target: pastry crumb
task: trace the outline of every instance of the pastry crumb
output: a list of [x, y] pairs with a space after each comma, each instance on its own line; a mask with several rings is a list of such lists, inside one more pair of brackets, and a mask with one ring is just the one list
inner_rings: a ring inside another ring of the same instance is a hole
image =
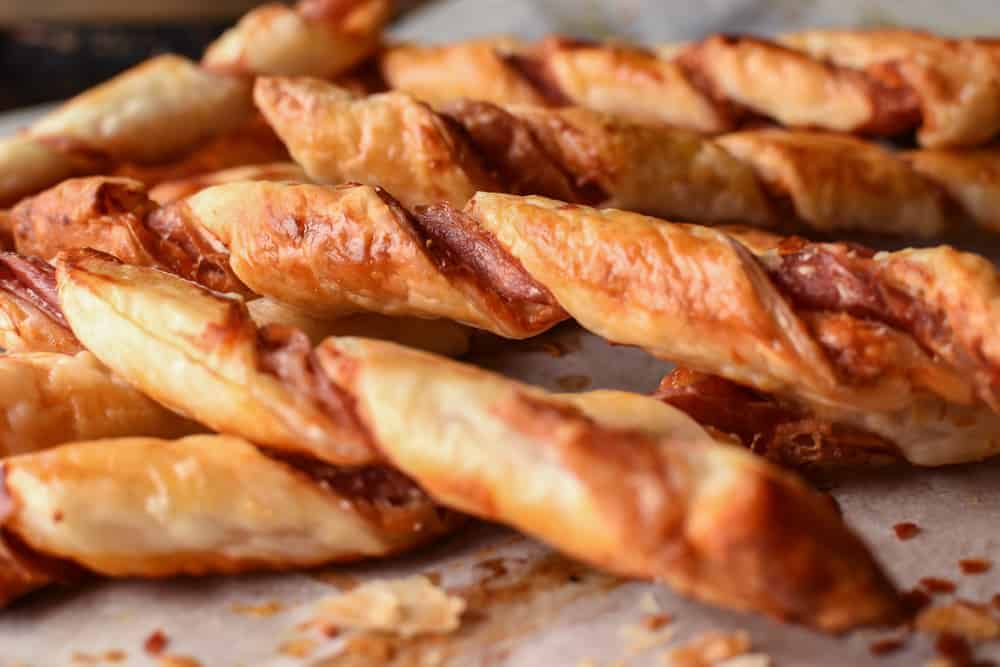
[[189, 656], [175, 655], [163, 655], [158, 660], [159, 667], [202, 667], [202, 663], [196, 659]]
[[714, 664], [713, 667], [771, 667], [773, 663], [770, 655], [759, 653], [748, 653], [739, 656], [735, 656], [721, 661]]
[[960, 601], [951, 604], [935, 606], [923, 610], [916, 619], [916, 628], [922, 632], [935, 634], [948, 633], [972, 641], [984, 641], [1000, 637], [1000, 622], [995, 618], [986, 605], [979, 605]]
[[963, 574], [968, 575], [976, 575], [988, 572], [992, 568], [992, 563], [990, 560], [983, 558], [969, 558], [965, 559], [959, 560], [959, 566]]
[[663, 663], [668, 667], [712, 667], [719, 662], [747, 654], [751, 646], [749, 634], [744, 631], [731, 632], [707, 631], [689, 640], [685, 643], [669, 650], [663, 654]]
[[375, 630], [407, 637], [423, 634], [441, 634], [451, 632], [458, 628], [466, 604], [462, 598], [449, 595], [424, 576], [415, 576], [403, 579], [374, 581], [360, 585], [349, 592], [331, 596], [317, 603], [313, 624], [321, 628], [330, 626], [361, 630]]
[[639, 610], [648, 614], [654, 614], [662, 612], [662, 607], [650, 591], [644, 592], [639, 601]]
[[280, 645], [278, 650], [281, 654], [289, 657], [302, 658], [309, 657], [315, 649], [316, 644], [313, 640], [306, 638], [297, 638], [285, 641]]
[[231, 610], [235, 613], [248, 616], [264, 618], [272, 616], [284, 610], [284, 606], [281, 602], [275, 601], [254, 604], [242, 603], [235, 603], [231, 606]]
[[897, 538], [904, 541], [912, 539], [918, 535], [921, 531], [920, 527], [916, 524], [912, 522], [902, 522], [894, 525], [893, 529]]
[[158, 629], [156, 630], [147, 637], [144, 643], [144, 650], [151, 655], [159, 655], [165, 650], [169, 643], [169, 639], [163, 631]]
[[102, 659], [106, 662], [115, 663], [123, 662], [127, 657], [127, 653], [118, 649], [114, 649], [107, 651], [102, 655]]
[[919, 580], [920, 585], [928, 592], [934, 594], [943, 594], [954, 593], [956, 589], [956, 585], [951, 581], [947, 579], [936, 577], [924, 577]]

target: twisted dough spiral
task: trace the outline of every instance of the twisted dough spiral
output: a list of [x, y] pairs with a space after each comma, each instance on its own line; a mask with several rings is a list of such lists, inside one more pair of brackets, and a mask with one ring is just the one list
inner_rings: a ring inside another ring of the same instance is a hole
[[[378, 47], [380, 30], [390, 14], [387, 0], [302, 0], [295, 9], [274, 3], [254, 10], [208, 49], [201, 65], [175, 55], [158, 56], [78, 96], [37, 121], [20, 134], [0, 142], [0, 205], [5, 205], [74, 175], [104, 173], [122, 163], [159, 163], [182, 155], [208, 140], [232, 131], [237, 134], [200, 152], [184, 166], [184, 173], [239, 164], [244, 160], [263, 161], [282, 157], [251, 145], [269, 139], [252, 123], [251, 77], [257, 73], [332, 76], [360, 62]], [[133, 174], [157, 175], [157, 169], [128, 169]], [[239, 137], [249, 131], [249, 142]]]
[[386, 467], [345, 470], [307, 460], [286, 459], [266, 453], [239, 439], [220, 435], [199, 435], [173, 441], [144, 438], [124, 438], [70, 444], [52, 450], [7, 458], [0, 463], [0, 604], [52, 582], [63, 581], [83, 571], [109, 576], [161, 577], [182, 574], [233, 573], [264, 570], [285, 570], [397, 553], [429, 541], [454, 528], [461, 518], [434, 505], [425, 493], [399, 473]]
[[1000, 176], [989, 165], [1000, 156], [997, 150], [896, 152], [856, 138], [808, 131], [748, 130], [711, 138], [663, 125], [645, 125], [581, 107], [555, 108], [457, 100], [434, 110], [405, 93], [392, 92], [363, 97], [317, 79], [262, 77], [255, 84], [257, 106], [313, 181], [331, 183], [355, 181], [384, 187], [408, 207], [444, 200], [461, 207], [477, 190], [540, 195], [581, 204], [621, 208], [675, 220], [712, 224], [728, 222], [764, 226], [806, 227], [828, 233], [848, 230], [927, 237], [941, 234], [964, 219], [986, 228], [1000, 229]]
[[[717, 443], [683, 414], [647, 397], [608, 391], [562, 398], [473, 367], [388, 343], [356, 338], [332, 338], [313, 348], [300, 333], [285, 327], [254, 328], [242, 304], [155, 269], [127, 266], [93, 250], [63, 254], [58, 269], [60, 302], [78, 337], [107, 365], [161, 401], [204, 412], [207, 423], [230, 434], [326, 460], [370, 465], [387, 461], [413, 479], [437, 501], [464, 512], [513, 525], [573, 555], [622, 574], [663, 579], [682, 592], [730, 607], [758, 610], [832, 631], [891, 618], [898, 608], [894, 590], [828, 502], [794, 477], [739, 448]], [[269, 426], [302, 424], [291, 442], [267, 441]], [[338, 448], [321, 448], [314, 431], [334, 439]]]
[[746, 36], [713, 35], [697, 42], [661, 47], [658, 53], [620, 44], [593, 44], [553, 36], [533, 46], [510, 40], [485, 40], [441, 46], [402, 45], [389, 48], [380, 57], [381, 72], [387, 84], [437, 104], [463, 97], [494, 102], [557, 106], [576, 105], [712, 133], [727, 132], [758, 116], [789, 126], [889, 137], [915, 130], [921, 145], [934, 148], [983, 145], [1000, 132], [1000, 47], [991, 39], [950, 39], [911, 30], [817, 30], [783, 36], [774, 41]]
[[396, 316], [447, 317], [509, 337], [532, 336], [569, 317], [613, 342], [640, 346], [663, 358], [759, 390], [818, 419], [872, 434], [885, 452], [925, 466], [973, 460], [997, 453], [998, 343], [994, 330], [999, 287], [995, 268], [983, 258], [941, 247], [878, 254], [856, 245], [811, 243], [754, 231], [722, 230], [678, 224], [615, 210], [600, 210], [534, 197], [478, 193], [461, 212], [444, 204], [407, 211], [384, 192], [371, 187], [249, 182], [212, 187], [170, 206], [174, 216], [198, 227], [225, 259], [225, 269], [251, 289], [308, 312], [332, 314], [367, 310]]

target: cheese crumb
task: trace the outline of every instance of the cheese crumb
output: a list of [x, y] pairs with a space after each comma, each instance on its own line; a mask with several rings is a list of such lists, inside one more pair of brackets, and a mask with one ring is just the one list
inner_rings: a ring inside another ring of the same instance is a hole
[[451, 632], [458, 628], [466, 605], [462, 598], [449, 595], [424, 576], [415, 576], [404, 579], [375, 581], [363, 584], [346, 593], [336, 594], [317, 603], [313, 624], [322, 627], [331, 625], [341, 628], [382, 631], [406, 637], [424, 634], [441, 634]]
[[734, 633], [726, 633], [715, 631], [710, 631], [697, 636], [685, 643], [666, 652], [663, 656], [664, 664], [670, 667], [712, 667], [718, 663], [747, 653], [751, 647], [749, 635], [744, 631], [738, 631]]
[[960, 636], [970, 641], [984, 641], [1000, 637], [1000, 623], [993, 616], [985, 605], [981, 606], [960, 601], [955, 603], [927, 608], [920, 613], [916, 620], [916, 628], [923, 632], [937, 634], [945, 632]]

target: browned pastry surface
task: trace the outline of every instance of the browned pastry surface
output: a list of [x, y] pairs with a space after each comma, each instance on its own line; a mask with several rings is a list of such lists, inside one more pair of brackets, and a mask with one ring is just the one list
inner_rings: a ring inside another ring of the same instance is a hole
[[54, 563], [74, 563], [87, 571], [109, 576], [160, 577], [181, 574], [233, 573], [264, 570], [283, 570], [389, 555], [428, 542], [453, 529], [462, 520], [455, 514], [438, 508], [416, 485], [396, 471], [382, 466], [348, 471], [308, 460], [288, 460], [265, 453], [238, 438], [204, 434], [173, 441], [144, 438], [113, 439], [71, 444], [52, 450], [8, 458], [0, 463], [0, 522], [3, 532], [0, 560], [0, 602], [62, 578]]
[[901, 154], [854, 137], [801, 130], [756, 129], [709, 137], [662, 125], [645, 125], [581, 107], [551, 108], [460, 100], [433, 109], [401, 91], [362, 97], [328, 83], [311, 79], [262, 77], [254, 87], [257, 104], [312, 180], [327, 183], [358, 182], [385, 187], [407, 207], [444, 200], [461, 207], [476, 190], [540, 195], [575, 203], [626, 209], [676, 220], [713, 224], [729, 222], [833, 232], [859, 230], [880, 234], [931, 237], [969, 220], [987, 228], [996, 228], [1000, 199], [1000, 173], [991, 167], [995, 149], [934, 151], [920, 150]]
[[9, 352], [56, 352], [72, 354], [82, 349], [69, 327], [58, 304], [54, 269], [42, 260], [24, 257], [11, 253], [0, 253], [0, 348]]
[[255, 9], [207, 50], [201, 65], [175, 55], [157, 56], [70, 100], [16, 136], [0, 141], [0, 205], [7, 205], [69, 177], [121, 169], [130, 175], [153, 179], [211, 171], [244, 163], [281, 160], [280, 149], [262, 126], [255, 126], [250, 89], [252, 76], [261, 73], [330, 77], [350, 69], [378, 49], [381, 28], [389, 16], [389, 0], [304, 0], [293, 8], [276, 3]]
[[713, 35], [695, 43], [663, 46], [658, 53], [613, 43], [596, 44], [553, 36], [533, 45], [508, 40], [485, 40], [441, 46], [402, 45], [390, 47], [379, 57], [382, 74], [389, 86], [407, 91], [436, 105], [461, 97], [501, 103], [523, 103], [552, 106], [577, 105], [637, 118], [717, 133], [736, 129], [739, 124], [762, 117], [788, 126], [887, 136], [916, 131], [921, 144], [928, 147], [980, 146], [1000, 132], [1000, 52], [992, 41], [972, 38], [951, 39], [911, 30], [814, 30], [773, 41], [747, 36]]
[[835, 423], [842, 434], [859, 430], [896, 445], [908, 461], [928, 465], [974, 460], [997, 453], [998, 386], [993, 358], [999, 354], [991, 326], [998, 288], [995, 269], [983, 258], [942, 247], [877, 254], [857, 245], [812, 243], [747, 229], [716, 230], [667, 222], [621, 211], [593, 209], [536, 197], [478, 193], [461, 212], [446, 203], [407, 211], [386, 193], [368, 186], [241, 182], [212, 187], [173, 205], [226, 253], [231, 271], [251, 289], [322, 317], [353, 312], [452, 319], [513, 338], [535, 335], [569, 316], [610, 341], [640, 346], [668, 359], [772, 395], [821, 423]]
[[[259, 390], [261, 373], [276, 379], [298, 412], [321, 405], [333, 424], [315, 423], [330, 434], [370, 444], [369, 464], [388, 460], [446, 506], [520, 528], [573, 555], [621, 574], [662, 579], [683, 593], [738, 609], [753, 609], [832, 631], [892, 619], [898, 610], [896, 594], [856, 537], [847, 530], [831, 503], [794, 477], [744, 450], [716, 442], [680, 412], [650, 398], [610, 391], [562, 398], [482, 370], [384, 342], [353, 338], [331, 338], [314, 348], [300, 332], [280, 326], [245, 332], [237, 303], [154, 269], [126, 266], [95, 252], [80, 251], [62, 256], [59, 271], [60, 301], [75, 331], [98, 357], [132, 382], [159, 395], [164, 402], [209, 403], [223, 387], [190, 380], [211, 376], [231, 379], [226, 402], [257, 417], [231, 420], [224, 430], [257, 441], [265, 416], [242, 398]], [[19, 531], [23, 540], [47, 554], [33, 539], [37, 526]], [[189, 380], [183, 387], [172, 382], [170, 368]], [[224, 347], [244, 349], [239, 355], [222, 355]], [[298, 440], [298, 452], [316, 455]]]

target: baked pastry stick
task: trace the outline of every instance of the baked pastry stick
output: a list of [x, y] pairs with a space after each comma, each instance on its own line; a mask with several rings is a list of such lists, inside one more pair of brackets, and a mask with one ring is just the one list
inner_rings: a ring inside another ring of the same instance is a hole
[[753, 231], [746, 247], [730, 232], [676, 224], [621, 211], [592, 209], [539, 198], [479, 193], [460, 214], [444, 205], [422, 211], [419, 215], [447, 221], [457, 218], [488, 234], [581, 325], [616, 343], [636, 345], [676, 363], [747, 386], [822, 419], [867, 431], [892, 444], [906, 460], [923, 466], [978, 460], [1000, 452], [997, 369], [1000, 347], [995, 331], [1000, 285], [995, 267], [985, 259], [944, 246], [880, 254], [851, 244], [817, 244], [790, 237], [769, 248], [762, 233]]
[[[64, 254], [59, 265], [60, 299], [73, 328], [94, 353], [137, 385], [191, 405], [211, 399], [220, 387], [200, 382], [207, 375], [237, 378], [244, 396], [257, 391], [268, 373], [297, 406], [325, 404], [329, 432], [369, 445], [370, 463], [386, 459], [443, 504], [473, 515], [510, 524], [584, 560], [625, 575], [662, 579], [685, 594], [733, 608], [755, 610], [833, 631], [891, 619], [898, 609], [895, 592], [860, 542], [849, 532], [831, 504], [796, 478], [739, 448], [717, 443], [687, 417], [653, 399], [611, 391], [562, 398], [479, 369], [389, 343], [357, 338], [332, 338], [313, 348], [299, 332], [283, 327], [246, 330], [246, 315], [235, 302], [162, 272], [124, 265], [90, 250]], [[225, 430], [249, 439], [259, 437], [261, 419], [233, 419]], [[256, 345], [258, 360], [227, 351]], [[252, 408], [237, 398], [235, 381], [226, 404]], [[171, 380], [173, 366], [188, 380], [182, 388]], [[298, 439], [299, 453], [319, 454]]]
[[[269, 299], [262, 299], [230, 270], [229, 250], [181, 203], [160, 208], [150, 200], [142, 183], [120, 178], [94, 177], [70, 180], [20, 203], [11, 214], [16, 222], [17, 245], [23, 254], [51, 258], [61, 250], [89, 247], [109, 253], [125, 262], [167, 270], [215, 289], [254, 298], [251, 309], [258, 321], [291, 324], [314, 334], [316, 340], [332, 335], [366, 335], [395, 341], [449, 356], [460, 356], [468, 350], [470, 333], [467, 328], [448, 320], [393, 316], [369, 312], [355, 313], [343, 308], [325, 311], [314, 306], [307, 311]], [[54, 327], [62, 318], [52, 299], [45, 300], [45, 282], [35, 300], [49, 304], [55, 316], [25, 330], [36, 338], [42, 331], [51, 336], [67, 331], [64, 327]], [[245, 168], [204, 177], [209, 180], [224, 182], [246, 175], [260, 176], [262, 168]], [[184, 182], [160, 189], [160, 196], [169, 196], [170, 190], [199, 190], [201, 182]], [[0, 342], [16, 328], [1, 326], [4, 313], [11, 310], [6, 300], [0, 298]], [[277, 167], [277, 177], [294, 175], [294, 165]], [[33, 346], [15, 348], [36, 351], [53, 348]], [[278, 294], [263, 283], [263, 294]], [[32, 260], [32, 264], [46, 268], [44, 262]], [[13, 257], [11, 261], [25, 263], [24, 259]], [[4, 285], [0, 278], [0, 297]]]
[[328, 83], [314, 79], [260, 77], [255, 86], [255, 102], [312, 180], [329, 183], [358, 182], [384, 187], [408, 207], [443, 200], [460, 207], [478, 190], [544, 195], [569, 201], [619, 207], [700, 222], [742, 222], [767, 226], [777, 220], [754, 170], [696, 133], [660, 126], [649, 126], [582, 108], [552, 109], [523, 105], [503, 107], [485, 102], [461, 100], [435, 110], [406, 93], [392, 92], [363, 97]]
[[[456, 319], [507, 337], [532, 336], [568, 317], [614, 342], [641, 346], [660, 356], [771, 395], [809, 417], [863, 434], [886, 454], [926, 466], [982, 459], [1000, 450], [989, 359], [976, 352], [977, 336], [988, 342], [996, 270], [983, 259], [944, 247], [876, 255], [863, 248], [839, 244], [815, 244], [754, 231], [722, 231], [676, 224], [619, 211], [602, 211], [541, 198], [479, 193], [461, 213], [447, 204], [406, 211], [380, 190], [365, 186], [260, 183], [231, 184], [208, 189], [184, 201], [185, 215], [196, 220], [229, 250], [232, 270], [253, 288], [304, 310], [360, 310]], [[941, 318], [948, 326], [940, 332], [926, 325]], [[849, 286], [841, 294], [828, 288], [833, 283]]]
[[71, 175], [99, 171], [116, 162], [160, 162], [173, 158], [208, 138], [238, 127], [252, 112], [248, 81], [213, 73], [182, 57], [164, 54], [150, 60], [73, 99], [33, 124], [25, 131], [0, 143], [0, 203], [10, 202], [51, 185]]
[[810, 30], [782, 35], [778, 38], [781, 43], [821, 62], [863, 73], [916, 99], [920, 114], [920, 124], [917, 137], [921, 145], [935, 148], [980, 145], [994, 138], [1000, 130], [1000, 47], [994, 38], [973, 38], [948, 39], [926, 32], [907, 29], [841, 30]]
[[945, 38], [907, 30], [845, 31], [817, 30], [772, 41], [748, 36], [714, 35], [693, 43], [666, 46], [655, 52], [619, 44], [582, 42], [554, 36], [535, 44], [485, 40], [441, 46], [400, 45], [388, 48], [379, 58], [385, 83], [438, 105], [459, 97], [502, 103], [524, 103], [548, 106], [578, 105], [649, 121], [661, 122], [711, 133], [727, 132], [761, 117], [789, 126], [888, 137], [916, 130], [920, 145], [937, 148], [982, 145], [1000, 131], [999, 49], [989, 40]]
[[1000, 179], [989, 165], [996, 151], [917, 151], [901, 154], [853, 137], [808, 131], [750, 130], [710, 138], [677, 128], [645, 125], [579, 107], [560, 109], [459, 100], [434, 110], [404, 93], [392, 92], [363, 97], [319, 80], [261, 77], [254, 88], [257, 105], [313, 181], [335, 183], [354, 181], [385, 187], [406, 206], [443, 200], [460, 207], [476, 190], [542, 195], [570, 202], [627, 209], [676, 220], [713, 224], [723, 222], [805, 228], [829, 233], [850, 230], [923, 237], [937, 235], [966, 218], [986, 228], [998, 228]]
[[176, 440], [128, 438], [75, 443], [48, 451], [8, 458], [1, 462], [2, 482], [0, 510], [4, 547], [0, 547], [0, 604], [63, 577], [73, 570], [113, 577], [156, 577], [291, 569], [390, 555], [430, 542], [460, 524], [460, 516], [437, 507], [417, 486], [395, 470], [381, 466], [348, 470], [308, 460], [287, 459], [259, 449], [240, 439], [219, 435], [199, 435]]
[[[148, 197], [157, 204], [164, 205], [177, 201], [208, 187], [233, 182], [258, 180], [308, 182], [308, 178], [301, 166], [289, 161], [265, 163], [253, 163], [221, 170], [208, 171], [168, 180], [159, 180], [156, 185], [148, 189]], [[133, 180], [146, 181], [140, 177]]]
[[[207, 51], [202, 66], [174, 54], [156, 57], [74, 98], [35, 123], [19, 135], [0, 142], [0, 206], [74, 176], [106, 171], [121, 163], [159, 163], [174, 159], [216, 136], [254, 124], [250, 76], [258, 72], [331, 76], [358, 63], [377, 49], [381, 27], [388, 17], [388, 0], [304, 0], [295, 8], [273, 5], [255, 10]], [[230, 161], [204, 169], [209, 170], [236, 165]]]

